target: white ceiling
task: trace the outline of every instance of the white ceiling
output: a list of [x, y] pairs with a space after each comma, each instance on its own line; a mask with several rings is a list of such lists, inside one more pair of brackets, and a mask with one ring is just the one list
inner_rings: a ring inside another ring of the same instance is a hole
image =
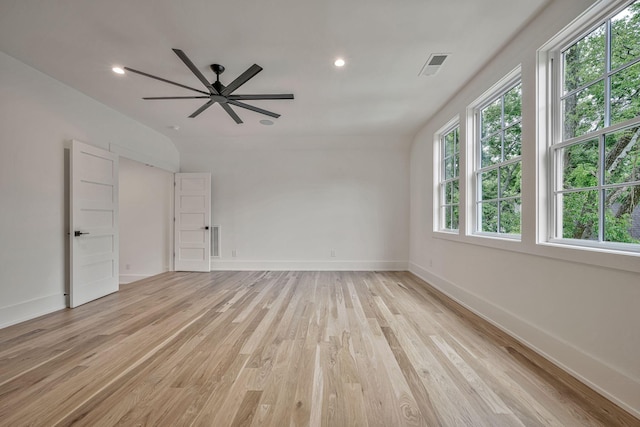
[[[257, 137], [276, 139], [290, 136], [381, 135], [411, 135], [459, 89], [547, 0], [233, 0], [122, 0], [100, 1], [74, 0], [0, 0], [0, 50], [170, 137], [181, 150], [189, 147], [190, 141]], [[181, 48], [208, 78], [215, 79], [208, 66], [216, 61], [227, 68], [220, 81], [227, 84], [255, 62], [265, 69], [234, 93], [294, 93], [296, 100], [246, 102], [283, 115], [270, 127], [258, 123], [268, 117], [240, 108], [234, 108], [245, 124], [238, 125], [216, 104], [193, 120], [187, 117], [205, 102], [198, 100], [143, 101], [140, 97], [192, 95], [186, 90], [134, 74], [119, 76], [110, 71], [113, 65], [123, 65], [198, 88], [203, 86], [170, 49]], [[431, 53], [452, 53], [436, 76], [418, 77], [419, 72]], [[348, 64], [340, 70], [332, 65], [336, 57], [344, 57]], [[175, 125], [180, 127], [179, 133], [168, 128]]]

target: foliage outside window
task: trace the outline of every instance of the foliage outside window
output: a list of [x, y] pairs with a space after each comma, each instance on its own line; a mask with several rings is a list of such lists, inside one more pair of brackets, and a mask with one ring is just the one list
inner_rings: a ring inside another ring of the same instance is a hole
[[443, 231], [458, 231], [459, 227], [459, 165], [460, 155], [459, 132], [459, 124], [440, 135], [440, 168], [439, 197], [440, 201], [439, 206], [439, 229]]
[[554, 161], [553, 176], [553, 190], [554, 237], [558, 239], [571, 239], [575, 242], [640, 244], [640, 0], [619, 11], [559, 52], [560, 66], [556, 77], [558, 88], [559, 125], [556, 139], [550, 150]]
[[478, 152], [475, 171], [476, 183], [476, 228], [477, 232], [504, 235], [519, 235], [521, 231], [521, 139], [522, 130], [521, 119], [521, 85], [519, 81], [509, 85], [496, 96], [492, 97], [477, 109], [477, 133], [479, 140], [477, 147]]

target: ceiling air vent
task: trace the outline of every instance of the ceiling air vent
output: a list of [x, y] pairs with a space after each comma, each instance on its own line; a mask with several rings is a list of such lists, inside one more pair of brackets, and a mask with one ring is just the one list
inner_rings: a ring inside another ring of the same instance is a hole
[[449, 55], [445, 53], [438, 54], [431, 54], [427, 61], [418, 75], [424, 76], [428, 76], [435, 75], [438, 71]]

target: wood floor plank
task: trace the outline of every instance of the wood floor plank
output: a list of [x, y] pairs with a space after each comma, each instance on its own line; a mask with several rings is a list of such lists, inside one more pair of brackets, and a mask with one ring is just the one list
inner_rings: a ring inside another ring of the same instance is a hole
[[109, 426], [113, 425], [240, 426], [460, 426], [640, 426], [640, 421], [533, 352], [407, 272], [258, 272], [167, 273], [123, 286], [120, 292], [71, 310], [64, 310], [0, 330], [0, 426]]

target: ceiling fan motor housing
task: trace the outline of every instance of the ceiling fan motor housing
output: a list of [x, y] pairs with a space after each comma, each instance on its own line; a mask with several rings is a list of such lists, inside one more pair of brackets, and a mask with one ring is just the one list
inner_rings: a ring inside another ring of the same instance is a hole
[[220, 75], [221, 74], [225, 71], [225, 67], [219, 64], [213, 64], [210, 66], [212, 70], [216, 75]]

